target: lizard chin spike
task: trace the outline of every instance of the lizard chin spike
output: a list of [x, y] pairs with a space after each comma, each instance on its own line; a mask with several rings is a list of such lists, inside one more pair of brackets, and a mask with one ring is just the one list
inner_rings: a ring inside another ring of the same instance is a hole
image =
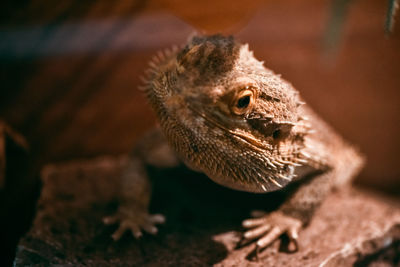
[[302, 101], [299, 101], [296, 103], [297, 107], [307, 104], [306, 103]]
[[271, 177], [268, 177], [269, 180], [276, 185], [281, 188], [284, 187], [280, 184], [275, 180]]

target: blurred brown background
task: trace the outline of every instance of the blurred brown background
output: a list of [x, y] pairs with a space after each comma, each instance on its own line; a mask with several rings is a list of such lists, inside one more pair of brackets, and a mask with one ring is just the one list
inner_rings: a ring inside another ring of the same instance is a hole
[[400, 167], [398, 157], [400, 149], [400, 24], [389, 39], [384, 36], [383, 25], [387, 8], [386, 1], [349, 1], [337, 44], [325, 50], [323, 44], [332, 10], [332, 1], [301, 1], [284, 0], [254, 1], [186, 1], [182, 0], [142, 1], [55, 1], [41, 0], [36, 1], [8, 1], [0, 11], [0, 116], [28, 138], [37, 164], [107, 154], [117, 154], [129, 152], [136, 140], [154, 124], [155, 118], [138, 87], [147, 62], [157, 50], [183, 43], [194, 30], [210, 33], [220, 32], [233, 34], [252, 48], [258, 59], [266, 61], [266, 65], [294, 84], [309, 104], [350, 141], [358, 145], [368, 158], [368, 164], [357, 180], [365, 185], [394, 192], [400, 192]]

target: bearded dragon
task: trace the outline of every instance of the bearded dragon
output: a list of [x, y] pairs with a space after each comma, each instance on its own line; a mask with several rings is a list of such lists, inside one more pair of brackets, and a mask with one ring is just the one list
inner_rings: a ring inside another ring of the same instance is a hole
[[195, 36], [181, 49], [174, 49], [157, 55], [151, 61], [143, 89], [158, 118], [159, 127], [152, 131], [137, 144], [122, 177], [121, 202], [116, 214], [103, 219], [106, 224], [120, 223], [112, 237], [117, 240], [128, 230], [138, 239], [143, 230], [151, 234], [157, 234], [157, 225], [165, 221], [164, 215], [147, 213], [152, 190], [144, 167], [148, 164], [160, 167], [171, 167], [181, 162], [194, 170], [202, 172], [218, 184], [237, 190], [258, 193], [265, 193], [281, 189], [294, 182], [301, 183], [298, 188], [277, 211], [267, 214], [255, 212], [253, 217], [243, 221], [243, 227], [248, 229], [243, 233], [243, 241], [255, 241], [257, 250], [265, 248], [285, 233], [297, 251], [299, 231], [308, 224], [317, 208], [332, 189], [347, 184], [361, 169], [364, 159], [357, 149], [347, 143], [326, 123], [315, 114], [304, 102], [297, 91], [292, 85], [264, 66], [263, 62], [257, 60], [246, 45], [241, 44], [232, 37], [214, 36]]

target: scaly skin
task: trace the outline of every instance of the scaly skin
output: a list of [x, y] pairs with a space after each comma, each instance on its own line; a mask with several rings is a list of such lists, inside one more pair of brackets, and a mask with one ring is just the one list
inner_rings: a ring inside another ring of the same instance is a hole
[[297, 90], [282, 78], [263, 66], [263, 62], [256, 60], [246, 45], [236, 42], [233, 37], [213, 36], [193, 37], [184, 48], [160, 54], [153, 59], [144, 90], [158, 117], [161, 128], [152, 132], [135, 149], [130, 163], [123, 177], [122, 202], [116, 215], [103, 219], [107, 223], [120, 222], [120, 227], [112, 237], [118, 240], [126, 230], [131, 230], [135, 237], [139, 237], [142, 229], [154, 235], [158, 229], [153, 225], [164, 222], [163, 215], [149, 215], [147, 210], [151, 192], [144, 167], [147, 163], [161, 167], [174, 166], [179, 162], [178, 158], [191, 168], [204, 173], [215, 182], [233, 189], [257, 193], [264, 193], [280, 189], [295, 181], [301, 180], [301, 185], [277, 211], [266, 215], [256, 211], [255, 217], [244, 221], [243, 226], [248, 229], [243, 236], [243, 244], [255, 240], [257, 251], [269, 245], [282, 234], [287, 234], [292, 242], [292, 248], [297, 249], [298, 231], [309, 222], [316, 209], [333, 187], [348, 183], [361, 168], [363, 160], [359, 153], [339, 136], [302, 101]]

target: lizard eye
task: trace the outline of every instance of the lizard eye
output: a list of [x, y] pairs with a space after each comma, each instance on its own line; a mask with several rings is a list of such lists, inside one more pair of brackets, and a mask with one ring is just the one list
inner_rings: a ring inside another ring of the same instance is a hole
[[241, 91], [235, 96], [232, 106], [232, 110], [234, 114], [240, 115], [244, 114], [253, 104], [254, 100], [254, 91], [247, 87]]

